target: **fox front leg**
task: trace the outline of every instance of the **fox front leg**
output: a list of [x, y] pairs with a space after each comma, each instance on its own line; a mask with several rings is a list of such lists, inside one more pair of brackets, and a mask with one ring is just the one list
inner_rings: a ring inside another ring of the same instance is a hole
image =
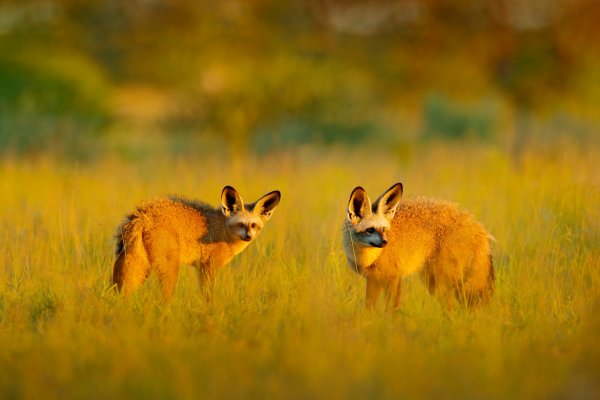
[[197, 278], [199, 287], [201, 294], [205, 297], [206, 301], [210, 303], [212, 299], [213, 290], [214, 284], [214, 269], [207, 266], [199, 266], [196, 268], [197, 272]]
[[374, 309], [378, 299], [384, 286], [381, 282], [375, 279], [371, 278], [367, 278], [366, 293], [366, 299], [365, 304], [367, 308], [371, 310]]
[[401, 289], [401, 277], [397, 277], [390, 279], [386, 282], [385, 287], [386, 309], [389, 311], [394, 311], [398, 310], [400, 305]]

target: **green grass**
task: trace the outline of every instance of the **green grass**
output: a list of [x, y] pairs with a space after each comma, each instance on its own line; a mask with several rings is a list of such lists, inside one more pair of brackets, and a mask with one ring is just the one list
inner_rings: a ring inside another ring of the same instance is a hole
[[[24, 161], [4, 160], [0, 165], [0, 395], [4, 398], [308, 398], [597, 398], [600, 394], [600, 318], [597, 313], [600, 302], [600, 194], [599, 151], [564, 147], [558, 155], [525, 150], [516, 161], [494, 148], [481, 145], [430, 145], [401, 152], [402, 156], [369, 150], [305, 150], [260, 158], [249, 156], [227, 161], [215, 156], [196, 160], [163, 158], [129, 163], [110, 158], [79, 166], [51, 160]], [[341, 246], [341, 228], [347, 199], [353, 187], [362, 184], [373, 197], [400, 179], [404, 184], [405, 196], [429, 196], [454, 200], [474, 212], [496, 238], [495, 257], [497, 284], [493, 302], [473, 314], [461, 309], [448, 314], [430, 297], [418, 279], [409, 278], [404, 288], [401, 312], [391, 315], [380, 309], [370, 313], [363, 308], [365, 281], [348, 269]], [[112, 235], [125, 214], [143, 199], [171, 192], [216, 204], [223, 185], [233, 184], [249, 202], [272, 189], [282, 190], [282, 202], [258, 239], [217, 276], [215, 302], [209, 306], [200, 298], [192, 268], [182, 269], [172, 304], [162, 306], [156, 282], [151, 280], [128, 303], [109, 288], [114, 246]]]

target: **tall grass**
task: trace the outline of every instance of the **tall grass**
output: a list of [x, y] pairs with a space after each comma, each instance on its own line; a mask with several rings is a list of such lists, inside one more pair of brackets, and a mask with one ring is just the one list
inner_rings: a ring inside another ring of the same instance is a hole
[[[0, 398], [205, 398], [209, 397], [306, 398], [432, 397], [437, 398], [535, 398], [558, 397], [591, 398], [600, 396], [599, 307], [600, 180], [598, 151], [565, 147], [559, 156], [526, 151], [517, 163], [495, 148], [483, 146], [429, 145], [398, 154], [369, 150], [304, 150], [262, 157], [182, 159], [161, 158], [135, 164], [109, 158], [78, 167], [55, 160], [3, 161], [0, 165], [0, 382]], [[348, 269], [340, 243], [344, 209], [351, 189], [360, 184], [375, 196], [398, 180], [404, 183], [406, 197], [421, 195], [451, 199], [474, 212], [496, 238], [495, 257], [497, 284], [493, 302], [476, 313], [460, 310], [447, 314], [414, 278], [407, 279], [400, 313], [368, 312], [363, 307], [365, 281]], [[199, 295], [192, 269], [182, 269], [172, 304], [162, 305], [155, 281], [150, 281], [128, 303], [109, 288], [114, 246], [112, 236], [122, 217], [143, 199], [172, 192], [216, 204], [224, 184], [234, 185], [248, 201], [276, 188], [282, 191], [282, 202], [258, 239], [218, 275], [214, 304], [207, 305]]]

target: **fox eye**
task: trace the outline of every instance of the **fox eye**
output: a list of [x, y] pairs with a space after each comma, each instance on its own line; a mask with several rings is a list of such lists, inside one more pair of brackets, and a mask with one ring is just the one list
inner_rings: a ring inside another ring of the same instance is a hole
[[366, 228], [365, 232], [370, 235], [374, 233], [375, 233], [375, 229], [372, 227], [371, 227], [367, 229]]
[[253, 230], [254, 229], [257, 227], [257, 224], [253, 222], [253, 224], [252, 222], [250, 226]]
[[240, 222], [241, 223], [237, 223], [236, 226], [241, 229], [241, 228], [245, 228], [245, 225], [244, 224]]

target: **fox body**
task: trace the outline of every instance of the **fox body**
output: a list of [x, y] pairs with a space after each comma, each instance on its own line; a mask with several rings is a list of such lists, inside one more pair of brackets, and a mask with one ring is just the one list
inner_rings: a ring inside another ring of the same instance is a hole
[[199, 284], [209, 298], [212, 289], [213, 279], [215, 270], [227, 264], [235, 255], [239, 253], [258, 235], [280, 200], [280, 192], [273, 191], [251, 204], [245, 204], [237, 191], [229, 185], [222, 190], [220, 210], [202, 202], [191, 201], [173, 197], [159, 199], [140, 205], [117, 230], [116, 259], [113, 270], [113, 282], [119, 290], [128, 296], [145, 281], [150, 273], [157, 273], [164, 299], [170, 299], [175, 287], [180, 265], [190, 265], [197, 268]]
[[397, 183], [381, 195], [373, 204], [362, 187], [355, 188], [350, 197], [343, 235], [343, 245], [350, 267], [367, 278], [366, 305], [370, 308], [374, 307], [381, 292], [385, 292], [388, 307], [399, 308], [401, 281], [403, 277], [419, 272], [429, 291], [451, 310], [457, 302], [472, 306], [489, 298], [494, 289], [494, 273], [491, 254], [491, 236], [480, 223], [475, 220], [471, 213], [459, 209], [456, 204], [443, 201], [424, 199], [401, 200], [403, 189], [401, 183]]

